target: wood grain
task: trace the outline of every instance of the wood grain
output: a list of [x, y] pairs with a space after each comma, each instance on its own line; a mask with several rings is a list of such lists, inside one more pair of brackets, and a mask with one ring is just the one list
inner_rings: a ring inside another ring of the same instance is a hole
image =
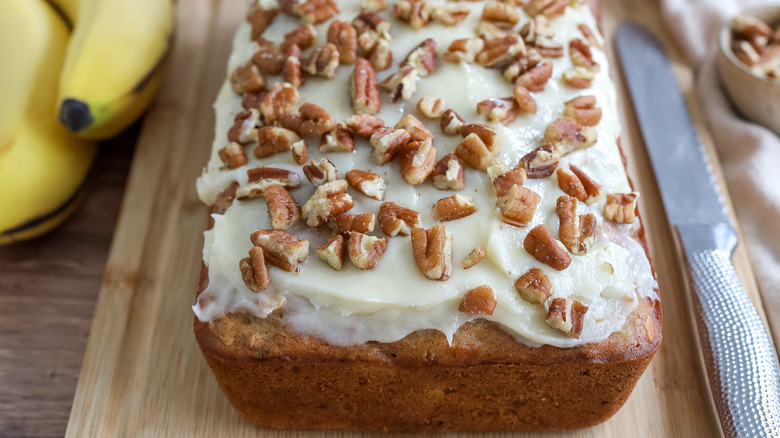
[[[317, 432], [265, 432], [241, 420], [224, 399], [198, 350], [192, 334], [192, 305], [199, 264], [202, 239], [198, 237], [205, 224], [205, 208], [197, 200], [192, 185], [207, 157], [213, 133], [212, 101], [225, 75], [224, 67], [233, 30], [244, 13], [245, 2], [180, 0], [180, 31], [174, 55], [172, 72], [160, 102], [149, 115], [141, 137], [118, 229], [111, 252], [67, 432], [68, 437], [161, 436], [211, 437], [216, 436], [323, 436]], [[640, 431], [643, 436], [716, 436], [717, 432], [698, 356], [673, 238], [665, 218], [653, 176], [628, 102], [622, 101], [625, 130], [623, 140], [635, 182], [642, 195], [640, 203], [658, 273], [665, 314], [664, 344], [626, 405], [607, 423], [585, 430], [544, 435], [548, 437], [634, 436]], [[649, 25], [661, 36], [656, 3], [640, 0], [603, 2], [605, 32], [610, 38], [620, 18], [633, 17]], [[675, 55], [682, 85], [709, 152], [713, 146], [701, 120], [701, 112], [692, 97], [690, 72], [679, 66], [679, 58]], [[761, 305], [745, 252], [740, 248], [735, 255], [735, 265], [755, 301]], [[341, 436], [358, 436], [364, 434], [332, 433]]]

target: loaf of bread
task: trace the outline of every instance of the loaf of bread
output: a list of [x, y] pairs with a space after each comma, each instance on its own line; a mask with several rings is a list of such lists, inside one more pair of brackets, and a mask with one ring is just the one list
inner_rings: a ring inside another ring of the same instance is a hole
[[204, 356], [226, 396], [242, 416], [259, 426], [286, 429], [514, 431], [581, 428], [605, 421], [624, 403], [661, 342], [661, 306], [633, 191], [623, 163], [616, 98], [594, 5], [567, 0], [488, 1], [406, 0], [254, 0], [235, 37], [226, 81], [216, 101], [216, 134], [211, 158], [197, 184], [199, 196], [211, 209], [195, 311], [195, 334]]

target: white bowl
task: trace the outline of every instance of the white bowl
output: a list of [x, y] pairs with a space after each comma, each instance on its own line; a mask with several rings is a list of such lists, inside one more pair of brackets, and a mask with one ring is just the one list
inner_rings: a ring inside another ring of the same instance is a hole
[[[736, 57], [731, 49], [731, 40], [730, 21], [724, 24], [720, 32], [719, 39], [720, 50], [717, 60], [721, 81], [733, 103], [742, 114], [747, 118], [766, 127], [780, 135], [780, 81], [760, 76], [753, 72]], [[752, 16], [762, 20], [773, 26], [780, 22], [780, 7], [775, 6], [743, 10], [742, 14]]]

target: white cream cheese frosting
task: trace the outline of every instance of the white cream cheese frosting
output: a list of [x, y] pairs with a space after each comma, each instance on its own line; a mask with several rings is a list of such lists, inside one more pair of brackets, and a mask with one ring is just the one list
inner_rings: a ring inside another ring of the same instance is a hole
[[[436, 200], [458, 193], [472, 197], [478, 212], [464, 218], [442, 223], [453, 235], [453, 273], [448, 281], [431, 281], [421, 274], [413, 259], [410, 237], [389, 237], [386, 251], [374, 270], [360, 271], [348, 263], [338, 272], [318, 258], [313, 250], [332, 236], [328, 226], [313, 229], [300, 222], [287, 231], [310, 242], [311, 254], [296, 273], [269, 267], [270, 287], [259, 293], [252, 292], [243, 282], [238, 263], [253, 246], [248, 236], [256, 230], [272, 228], [263, 198], [234, 202], [224, 214], [214, 214], [214, 227], [205, 232], [203, 260], [208, 269], [209, 284], [192, 309], [201, 321], [210, 321], [238, 311], [264, 317], [280, 306], [285, 306], [285, 321], [295, 330], [340, 345], [353, 345], [369, 341], [392, 342], [420, 329], [438, 329], [450, 338], [461, 325], [477, 317], [493, 320], [528, 345], [548, 344], [563, 347], [601, 341], [622, 328], [641, 297], [654, 296], [656, 285], [646, 254], [636, 235], [639, 223], [620, 225], [603, 220], [604, 199], [590, 205], [579, 203], [577, 213], [594, 213], [598, 222], [595, 242], [585, 256], [573, 255], [570, 267], [559, 272], [536, 260], [523, 249], [523, 240], [531, 228], [544, 223], [557, 238], [558, 218], [555, 212], [557, 198], [562, 195], [555, 174], [543, 179], [528, 179], [523, 185], [542, 196], [529, 227], [520, 228], [501, 222], [490, 180], [486, 172], [465, 168], [466, 189], [458, 192], [438, 190], [429, 181], [414, 187], [403, 180], [397, 159], [380, 167], [370, 160], [368, 141], [355, 137], [355, 152], [319, 153], [319, 138], [305, 138], [310, 160], [318, 161], [323, 155], [333, 162], [341, 179], [348, 170], [359, 169], [381, 174], [386, 181], [385, 201], [392, 201], [422, 213], [421, 227], [430, 228], [438, 223], [431, 218], [431, 210]], [[499, 133], [501, 147], [497, 157], [511, 167], [530, 151], [541, 144], [545, 127], [564, 113], [564, 102], [580, 95], [594, 95], [604, 115], [596, 127], [599, 141], [592, 147], [563, 156], [560, 166], [576, 165], [600, 184], [606, 193], [625, 193], [631, 191], [617, 144], [620, 129], [615, 90], [604, 51], [594, 48], [593, 58], [601, 67], [589, 89], [581, 90], [564, 85], [560, 75], [572, 65], [568, 55], [568, 41], [582, 36], [576, 25], [583, 23], [595, 31], [597, 24], [588, 6], [575, 6], [549, 22], [555, 31], [554, 40], [564, 46], [564, 57], [544, 60], [553, 63], [553, 75], [542, 91], [533, 94], [538, 107], [536, 115], [522, 115], [506, 126], [491, 124]], [[390, 105], [382, 92], [382, 108], [378, 116], [392, 127], [404, 114], [416, 114], [416, 101], [425, 96], [441, 98], [468, 122], [488, 123], [476, 111], [476, 104], [484, 99], [512, 96], [512, 86], [499, 72], [474, 64], [442, 62], [441, 53], [457, 38], [472, 38], [482, 12], [483, 2], [466, 2], [472, 9], [467, 19], [458, 26], [445, 27], [434, 22], [416, 32], [384, 11], [380, 14], [392, 23], [393, 67], [377, 74], [379, 82], [394, 72], [407, 53], [428, 37], [436, 40], [439, 56], [437, 72], [417, 80], [417, 91], [410, 100]], [[226, 170], [217, 152], [227, 144], [226, 136], [236, 114], [242, 111], [241, 99], [225, 82], [216, 101], [216, 131], [211, 158], [196, 186], [201, 200], [210, 205], [231, 182], [247, 183], [247, 169], [262, 166], [279, 167], [303, 174], [288, 151], [258, 161], [247, 147], [248, 164], [236, 169]], [[572, 338], [546, 324], [547, 307], [523, 300], [513, 286], [516, 279], [533, 267], [543, 270], [553, 285], [553, 297], [573, 298], [589, 306], [580, 338]], [[333, 80], [309, 77], [300, 89], [301, 99], [324, 108], [339, 122], [354, 114], [347, 84], [354, 66], [341, 66]], [[497, 305], [492, 315], [466, 315], [457, 310], [464, 293], [480, 285], [490, 285], [496, 292]], [[257, 47], [250, 39], [250, 26], [245, 21], [237, 31], [227, 72], [249, 60]], [[419, 117], [433, 134], [439, 158], [453, 151], [462, 138], [443, 135], [436, 121]], [[262, 36], [279, 44], [285, 34], [300, 24], [293, 18], [280, 14]], [[347, 213], [377, 213], [381, 202], [349, 189], [356, 205]], [[484, 246], [487, 255], [481, 263], [465, 271], [460, 263], [478, 244]], [[300, 186], [289, 191], [302, 206], [316, 189], [303, 178]], [[340, 2], [342, 19], [351, 21], [360, 11], [358, 1]], [[316, 26], [318, 43], [324, 43], [329, 21]], [[281, 80], [277, 77], [269, 77], [269, 84]], [[378, 229], [372, 234], [383, 236]]]

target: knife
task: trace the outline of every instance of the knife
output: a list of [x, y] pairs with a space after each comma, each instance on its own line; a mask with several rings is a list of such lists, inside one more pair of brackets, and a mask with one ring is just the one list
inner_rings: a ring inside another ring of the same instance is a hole
[[726, 437], [780, 437], [780, 383], [776, 353], [766, 329], [737, 276], [731, 261], [731, 255], [737, 243], [737, 235], [719, 194], [719, 188], [665, 52], [659, 43], [646, 29], [635, 23], [625, 22], [616, 30], [616, 43], [623, 69], [669, 221], [678, 234], [692, 291], [695, 320], [709, 383], [723, 432]]

